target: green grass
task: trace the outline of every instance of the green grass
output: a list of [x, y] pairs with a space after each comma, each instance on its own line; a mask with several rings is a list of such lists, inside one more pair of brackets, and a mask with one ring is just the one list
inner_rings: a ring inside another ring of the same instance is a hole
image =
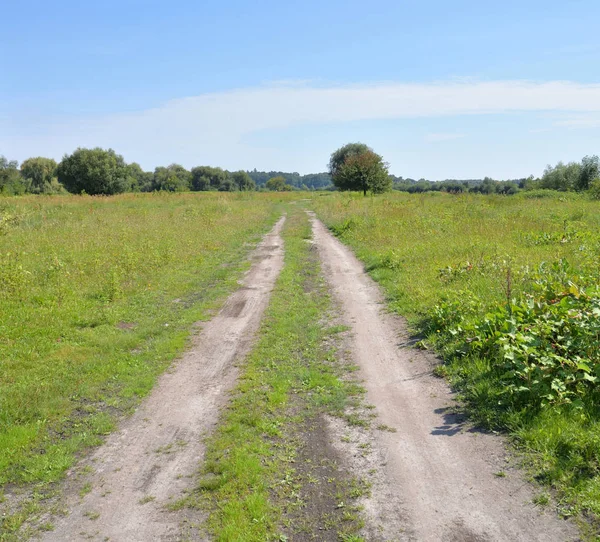
[[[281, 213], [281, 197], [269, 195], [186, 194], [182, 195], [130, 195], [107, 198], [91, 197], [26, 197], [0, 201], [0, 430], [0, 485], [53, 482], [59, 479], [81, 450], [99, 443], [102, 436], [113, 430], [116, 417], [133, 407], [152, 387], [157, 377], [185, 346], [193, 323], [209, 317], [248, 266], [245, 256]], [[0, 519], [2, 529], [14, 530], [18, 516], [10, 514]]]
[[[300, 433], [323, 413], [342, 415], [348, 405], [357, 401], [362, 391], [356, 383], [342, 378], [347, 372], [345, 366], [337, 362], [331, 338], [344, 329], [327, 324], [330, 304], [316, 256], [307, 240], [311, 235], [307, 217], [301, 209], [291, 209], [283, 234], [285, 242], [285, 266], [278, 280], [260, 330], [258, 342], [243, 366], [239, 383], [215, 433], [208, 441], [205, 460], [196, 491], [181, 504], [210, 509], [208, 527], [215, 540], [252, 542], [287, 539], [281, 525], [288, 525], [287, 531], [313, 528], [303, 511], [305, 504], [304, 489], [312, 484], [328, 482], [301, 471], [299, 464], [304, 460], [298, 454], [298, 447], [310, 437]], [[362, 525], [359, 513], [345, 513], [332, 507], [329, 528], [339, 529], [339, 539], [360, 540], [349, 537]], [[348, 503], [363, 494], [356, 489], [363, 486], [359, 481], [331, 479], [338, 500]], [[316, 459], [305, 459], [308, 464]], [[300, 517], [293, 516], [299, 510]]]
[[[417, 336], [419, 348], [435, 347], [446, 362], [436, 373], [448, 377], [461, 393], [468, 411], [476, 420], [488, 426], [509, 431], [538, 480], [559, 490], [560, 510], [567, 515], [583, 510], [600, 515], [600, 414], [596, 378], [600, 371], [597, 328], [578, 329], [573, 323], [584, 316], [594, 323], [600, 277], [600, 204], [574, 194], [545, 193], [543, 198], [527, 192], [514, 197], [435, 194], [412, 195], [394, 193], [372, 199], [352, 194], [332, 194], [313, 198], [313, 206], [322, 220], [357, 254], [375, 280], [383, 286], [391, 309], [405, 316]], [[549, 374], [557, 376], [547, 397], [542, 396], [546, 388], [538, 384]], [[528, 380], [533, 361], [543, 363], [532, 373], [542, 380]], [[518, 368], [515, 353], [526, 361]], [[580, 366], [579, 356], [592, 367]]]
[[[565, 258], [575, 266], [598, 263], [597, 233], [600, 229], [599, 204], [573, 195], [566, 201], [559, 199], [527, 199], [523, 197], [460, 195], [433, 193], [414, 195], [393, 193], [385, 196], [365, 198], [352, 194], [334, 194], [313, 198], [314, 206], [322, 220], [352, 247], [374, 278], [384, 285], [392, 308], [404, 315], [415, 325], [442, 299], [461, 298], [461, 289], [476, 295], [483, 308], [505, 300], [507, 267], [511, 267], [516, 280], [513, 285], [513, 295], [528, 285], [518, 280], [523, 266], [535, 267], [542, 262]], [[561, 242], [565, 234], [568, 242]]]

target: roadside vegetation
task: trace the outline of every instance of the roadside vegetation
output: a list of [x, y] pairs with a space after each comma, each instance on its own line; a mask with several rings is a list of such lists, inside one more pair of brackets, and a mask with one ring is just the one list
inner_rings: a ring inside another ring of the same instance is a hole
[[[208, 439], [206, 455], [196, 488], [189, 496], [176, 504], [175, 508], [186, 506], [211, 510], [207, 525], [215, 541], [263, 542], [267, 540], [342, 540], [358, 542], [363, 539], [356, 534], [363, 524], [356, 500], [369, 491], [366, 483], [340, 471], [335, 454], [328, 443], [324, 415], [346, 416], [348, 409], [359, 405], [363, 391], [351, 376], [352, 367], [337, 361], [335, 336], [344, 330], [331, 321], [331, 307], [316, 253], [309, 242], [311, 231], [306, 214], [300, 209], [291, 209], [283, 234], [285, 245], [285, 266], [278, 280], [260, 330], [258, 343], [242, 366], [238, 385], [215, 433]], [[354, 413], [355, 424], [361, 417]]]
[[100, 198], [86, 196], [6, 199], [0, 203], [0, 427], [0, 487], [11, 488], [5, 496], [0, 490], [0, 532], [13, 532], [25, 517], [10, 499], [25, 487], [35, 487], [38, 496], [47, 483], [58, 480], [74, 461], [78, 452], [101, 441], [101, 436], [112, 430], [116, 418], [136, 404], [152, 387], [156, 378], [185, 346], [194, 321], [206, 319], [232, 289], [248, 263], [244, 257], [280, 214], [281, 196], [264, 195], [250, 199], [247, 194], [180, 195], [142, 194]]
[[356, 194], [319, 196], [312, 201], [321, 219], [361, 257], [372, 276], [384, 287], [391, 309], [407, 317], [416, 334], [421, 334], [418, 346], [436, 348], [445, 362], [437, 370], [440, 375], [447, 375], [460, 392], [473, 418], [489, 428], [507, 430], [514, 438], [537, 480], [559, 490], [559, 511], [565, 516], [584, 511], [596, 516], [600, 513], [600, 417], [598, 383], [600, 379], [600, 217], [597, 204], [584, 195], [545, 191], [508, 197], [434, 192], [416, 195], [396, 193], [369, 199]]

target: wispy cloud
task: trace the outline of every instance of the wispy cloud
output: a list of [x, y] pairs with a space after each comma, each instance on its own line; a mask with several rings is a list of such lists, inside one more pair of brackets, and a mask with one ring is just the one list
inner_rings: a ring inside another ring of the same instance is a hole
[[591, 112], [587, 114], [581, 114], [570, 116], [554, 122], [555, 125], [570, 128], [600, 128], [600, 115], [596, 112]]
[[[78, 146], [94, 146], [113, 147], [129, 159], [141, 161], [147, 168], [171, 160], [190, 166], [201, 162], [236, 167], [265, 163], [279, 151], [275, 148], [254, 148], [248, 141], [247, 135], [260, 130], [281, 129], [302, 124], [323, 124], [367, 120], [490, 114], [513, 112], [558, 112], [574, 114], [571, 120], [563, 120], [565, 126], [596, 126], [600, 115], [600, 85], [559, 81], [538, 83], [526, 81], [488, 81], [459, 80], [423, 84], [393, 83], [318, 86], [303, 82], [279, 82], [254, 88], [246, 88], [173, 100], [160, 107], [132, 113], [118, 113], [101, 117], [55, 120], [44, 119], [23, 128], [22, 119], [12, 117], [0, 127], [0, 152], [22, 159], [33, 154], [60, 156]], [[429, 134], [427, 141], [440, 141], [461, 137], [461, 134]], [[594, 114], [597, 123], [585, 122], [588, 114]]]

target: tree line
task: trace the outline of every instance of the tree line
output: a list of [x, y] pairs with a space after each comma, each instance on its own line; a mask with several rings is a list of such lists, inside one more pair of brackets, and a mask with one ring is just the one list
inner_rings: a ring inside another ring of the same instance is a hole
[[481, 179], [448, 179], [441, 181], [431, 181], [424, 179], [415, 180], [409, 178], [395, 177], [393, 180], [393, 189], [410, 193], [420, 193], [434, 191], [440, 191], [452, 193], [467, 193], [465, 192], [488, 194], [498, 194], [511, 195], [516, 193], [528, 186], [528, 181], [534, 177], [528, 178], [498, 181], [488, 177]]
[[374, 193], [380, 193], [391, 189], [413, 193], [440, 191], [452, 193], [471, 193], [511, 195], [521, 191], [540, 189], [563, 191], [587, 192], [600, 200], [600, 165], [598, 155], [586, 156], [580, 162], [558, 163], [554, 166], [547, 166], [540, 178], [533, 177], [505, 180], [495, 180], [489, 177], [481, 179], [448, 179], [441, 181], [418, 180], [391, 175], [388, 171], [388, 164], [368, 146], [362, 143], [349, 143], [332, 153], [327, 172], [303, 175], [296, 172], [228, 171], [218, 167], [198, 166], [189, 170], [178, 164], [156, 167], [153, 172], [144, 171], [138, 163], [126, 163], [123, 157], [112, 150], [79, 148], [70, 155], [65, 155], [60, 163], [50, 158], [38, 157], [30, 158], [19, 164], [0, 155], [0, 194], [15, 195], [28, 193], [39, 194], [81, 193], [110, 195], [125, 192], [242, 191], [261, 190], [280, 191], [303, 190], [353, 190]]
[[503, 180], [495, 180], [491, 178], [461, 180], [451, 179], [440, 181], [431, 181], [424, 179], [417, 180], [392, 176], [393, 189], [413, 193], [418, 193], [432, 191], [444, 191], [452, 193], [459, 193], [466, 192], [488, 194], [503, 194], [508, 195], [515, 194], [520, 191], [543, 190], [553, 190], [565, 192], [587, 192], [594, 197], [600, 198], [600, 161], [598, 155], [591, 155], [583, 158], [580, 162], [558, 163], [554, 166], [548, 165], [545, 169], [541, 177], [536, 178], [532, 175], [526, 178]]
[[123, 157], [113, 150], [79, 148], [70, 155], [65, 155], [60, 163], [50, 158], [38, 157], [29, 158], [19, 166], [18, 161], [11, 161], [0, 155], [0, 193], [5, 195], [36, 194], [84, 193], [92, 195], [109, 195], [127, 192], [141, 192], [164, 191], [174, 192], [195, 191], [250, 191], [260, 189], [275, 191], [282, 191], [302, 189], [320, 189], [332, 185], [329, 174], [315, 174], [302, 176], [297, 173], [246, 171], [228, 171], [218, 167], [198, 166], [189, 170], [178, 164], [156, 167], [153, 172], [144, 171], [138, 163], [126, 163]]
[[266, 186], [268, 180], [279, 177], [283, 178], [286, 184], [296, 189], [303, 190], [319, 190], [328, 189], [333, 186], [331, 176], [328, 172], [316, 173], [302, 175], [296, 172], [291, 172], [271, 171], [267, 172], [254, 170], [248, 172], [249, 176], [253, 179], [258, 187]]

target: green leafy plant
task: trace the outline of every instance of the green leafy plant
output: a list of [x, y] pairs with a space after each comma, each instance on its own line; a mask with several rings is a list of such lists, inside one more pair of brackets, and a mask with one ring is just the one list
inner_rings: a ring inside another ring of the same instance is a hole
[[452, 342], [455, 356], [485, 356], [492, 360], [492, 369], [503, 388], [501, 400], [515, 406], [538, 406], [569, 404], [581, 407], [585, 398], [592, 397], [596, 392], [596, 383], [600, 375], [600, 293], [596, 275], [577, 275], [563, 259], [551, 265], [543, 264], [531, 282], [531, 290], [504, 305], [500, 305], [482, 317], [478, 317], [473, 296], [466, 296], [463, 300], [438, 304], [433, 308], [429, 331], [439, 332], [443, 342]]

